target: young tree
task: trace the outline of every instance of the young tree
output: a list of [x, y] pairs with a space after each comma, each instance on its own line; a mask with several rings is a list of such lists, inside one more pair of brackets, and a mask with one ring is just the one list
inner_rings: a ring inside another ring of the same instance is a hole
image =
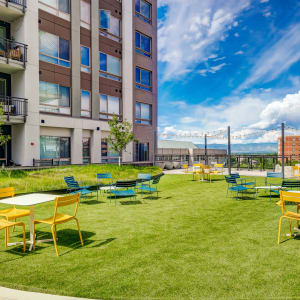
[[108, 137], [108, 143], [112, 151], [119, 153], [119, 167], [121, 164], [122, 152], [125, 151], [128, 144], [133, 141], [137, 142], [137, 140], [134, 135], [132, 128], [133, 130], [132, 124], [127, 121], [128, 120], [122, 120], [124, 121], [120, 122], [117, 116], [113, 116], [113, 119], [108, 121], [108, 122], [110, 129], [110, 133]]
[[3, 128], [1, 128], [4, 123], [4, 115], [3, 106], [0, 102], [0, 147], [4, 145], [10, 140], [10, 136], [6, 135], [3, 134], [2, 129]]

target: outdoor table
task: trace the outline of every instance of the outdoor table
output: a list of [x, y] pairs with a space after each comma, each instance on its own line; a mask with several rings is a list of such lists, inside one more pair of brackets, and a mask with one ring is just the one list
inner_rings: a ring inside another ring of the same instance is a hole
[[[59, 197], [57, 195], [45, 194], [36, 193], [34, 194], [30, 194], [19, 196], [8, 198], [7, 198], [0, 200], [0, 204], [6, 204], [20, 206], [29, 206], [30, 208], [30, 240], [25, 243], [30, 244], [29, 249], [29, 251], [31, 251], [33, 246], [33, 233], [34, 211], [34, 206], [40, 204], [52, 201], [54, 201], [56, 197]], [[44, 240], [36, 240], [36, 243], [46, 242], [50, 242], [54, 240], [52, 239], [46, 239]], [[23, 244], [23, 242], [17, 242], [15, 243], [9, 243], [8, 246]]]

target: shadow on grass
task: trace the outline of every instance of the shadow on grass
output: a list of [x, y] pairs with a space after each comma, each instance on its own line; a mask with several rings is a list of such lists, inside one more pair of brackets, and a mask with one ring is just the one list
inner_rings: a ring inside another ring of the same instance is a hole
[[90, 200], [84, 201], [84, 200], [80, 202], [80, 204], [85, 205], [94, 205], [106, 203], [104, 201], [94, 200]]
[[129, 205], [144, 204], [139, 200], [130, 200], [132, 201], [128, 200], [130, 201], [120, 201], [118, 202], [122, 205]]

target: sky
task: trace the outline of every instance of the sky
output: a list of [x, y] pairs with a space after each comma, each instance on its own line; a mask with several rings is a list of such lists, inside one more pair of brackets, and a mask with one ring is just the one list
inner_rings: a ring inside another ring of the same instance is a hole
[[[224, 130], [230, 125], [236, 143], [253, 142], [276, 142], [279, 133], [278, 128], [282, 122], [293, 128], [300, 129], [300, 0], [158, 0], [158, 34], [159, 128], [160, 138], [166, 139], [189, 140], [202, 143], [202, 134], [206, 133], [210, 136], [221, 132], [220, 136], [210, 139], [215, 143], [224, 143]], [[300, 132], [291, 131], [292, 135]], [[193, 135], [188, 138], [182, 135]]]

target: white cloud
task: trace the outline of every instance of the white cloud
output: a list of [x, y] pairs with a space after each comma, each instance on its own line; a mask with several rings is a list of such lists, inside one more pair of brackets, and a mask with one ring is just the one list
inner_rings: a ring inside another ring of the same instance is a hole
[[186, 102], [184, 101], [172, 101], [168, 103], [170, 104], [168, 105], [174, 106], [172, 107], [177, 107], [181, 109], [185, 109], [187, 106]]
[[271, 12], [270, 11], [266, 11], [263, 15], [268, 18], [269, 17], [271, 16]]
[[184, 117], [180, 119], [180, 122], [182, 123], [189, 124], [187, 123], [192, 123], [196, 121], [197, 121], [197, 119], [190, 117]]
[[273, 44], [268, 46], [264, 52], [259, 55], [251, 71], [250, 70], [250, 75], [246, 80], [239, 88], [239, 90], [247, 88], [254, 84], [258, 82], [262, 83], [269, 82], [277, 78], [281, 74], [287, 70], [295, 63], [300, 60], [300, 33], [300, 22], [288, 28], [278, 40]]
[[239, 34], [237, 33], [234, 34], [235, 37], [239, 37]]
[[260, 3], [265, 3], [269, 2], [269, 0], [260, 0]]
[[223, 0], [207, 0], [203, 1], [195, 0], [159, 0], [159, 6], [167, 6], [168, 10], [163, 21], [160, 24], [158, 31], [158, 44], [159, 60], [165, 64], [165, 67], [163, 80], [173, 80], [193, 71], [196, 65], [207, 60], [208, 57], [217, 49], [218, 43], [226, 38], [226, 33], [231, 25], [236, 22], [235, 20], [243, 11], [249, 7], [250, 0], [228, 0], [224, 2]]
[[238, 22], [236, 21], [234, 22], [233, 23], [233, 27], [237, 27], [238, 26]]
[[211, 66], [206, 69], [202, 69], [197, 71], [197, 73], [198, 73], [203, 76], [207, 76], [208, 73], [214, 74], [218, 71], [220, 70], [227, 65], [226, 63], [222, 63], [220, 64], [215, 66]]
[[238, 51], [233, 54], [236, 55], [241, 55], [245, 53], [241, 50]]

